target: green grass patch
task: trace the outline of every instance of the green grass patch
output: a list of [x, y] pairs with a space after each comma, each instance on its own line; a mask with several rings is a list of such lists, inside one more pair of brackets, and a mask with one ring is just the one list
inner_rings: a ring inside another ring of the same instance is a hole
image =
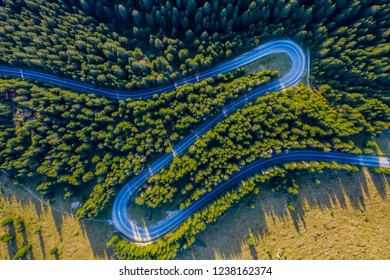
[[251, 63], [246, 65], [243, 67], [245, 70], [245, 74], [252, 74], [259, 71], [264, 70], [274, 70], [278, 72], [278, 77], [280, 78], [284, 76], [291, 69], [292, 63], [292, 62], [288, 55], [284, 53], [275, 53], [277, 54], [272, 54], [265, 57], [259, 59]]

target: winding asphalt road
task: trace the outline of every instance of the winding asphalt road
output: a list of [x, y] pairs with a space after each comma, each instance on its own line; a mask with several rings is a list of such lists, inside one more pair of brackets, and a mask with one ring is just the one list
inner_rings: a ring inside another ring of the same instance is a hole
[[127, 210], [128, 201], [149, 178], [171, 162], [173, 158], [181, 154], [198, 138], [208, 131], [216, 124], [224, 119], [234, 111], [268, 92], [279, 91], [285, 88], [297, 85], [300, 81], [304, 73], [306, 65], [305, 56], [300, 46], [296, 42], [289, 40], [277, 40], [262, 45], [238, 57], [192, 77], [184, 78], [168, 85], [145, 90], [131, 91], [119, 91], [101, 88], [79, 82], [29, 70], [0, 66], [0, 75], [8, 75], [21, 78], [32, 79], [79, 91], [117, 99], [125, 99], [130, 98], [137, 99], [151, 97], [156, 94], [170, 91], [181, 85], [197, 82], [216, 75], [226, 73], [270, 54], [283, 52], [289, 56], [292, 62], [291, 70], [280, 79], [257, 88], [242, 96], [222, 109], [218, 114], [206, 121], [175, 146], [172, 151], [161, 157], [123, 186], [116, 198], [112, 211], [112, 222], [119, 232], [132, 241], [143, 243], [153, 242], [178, 226], [196, 211], [208, 203], [225, 190], [235, 185], [245, 178], [264, 168], [292, 161], [333, 161], [358, 165], [390, 168], [390, 159], [381, 157], [357, 155], [306, 150], [276, 154], [267, 159], [260, 159], [246, 166], [234, 174], [226, 181], [217, 186], [213, 191], [205, 194], [186, 208], [173, 212], [158, 223], [147, 227], [133, 220]]
[[60, 78], [52, 75], [26, 69], [3, 66], [0, 66], [0, 75], [4, 75], [40, 81], [82, 92], [95, 94], [101, 96], [117, 99], [125, 99], [130, 98], [134, 99], [149, 98], [156, 94], [172, 91], [177, 87], [185, 84], [189, 84], [203, 80], [221, 74], [226, 73], [243, 66], [269, 54], [283, 52], [290, 54], [291, 58], [297, 59], [297, 64], [304, 68], [304, 55], [299, 45], [291, 40], [280, 40], [267, 43], [222, 64], [193, 76], [184, 78], [170, 84], [149, 89], [129, 91], [122, 91], [97, 87], [89, 84], [64, 78]]
[[[115, 221], [115, 225], [125, 236], [138, 243], [148, 243], [156, 240], [171, 231], [185, 221], [188, 217], [211, 201], [217, 196], [226, 190], [237, 185], [242, 180], [255, 173], [268, 167], [294, 161], [318, 161], [335, 162], [355, 165], [377, 167], [390, 168], [390, 158], [372, 156], [358, 155], [330, 152], [323, 152], [311, 150], [285, 152], [273, 155], [271, 158], [261, 159], [253, 162], [234, 174], [226, 181], [219, 185], [210, 192], [205, 194], [186, 208], [174, 212], [156, 224], [147, 227], [132, 220], [126, 213], [126, 208], [128, 196], [133, 194], [137, 189], [137, 187], [132, 188], [132, 186], [138, 185], [136, 181], [126, 190], [127, 194], [119, 195], [114, 207], [113, 217], [121, 219]], [[151, 175], [146, 173], [137, 180], [144, 182]]]

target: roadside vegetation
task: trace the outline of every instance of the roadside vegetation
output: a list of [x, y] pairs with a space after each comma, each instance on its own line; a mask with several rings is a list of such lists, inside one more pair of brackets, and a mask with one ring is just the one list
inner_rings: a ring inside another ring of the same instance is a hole
[[[195, 142], [183, 156], [175, 158], [170, 165], [151, 177], [145, 185], [143, 190], [135, 201], [140, 204], [145, 204], [151, 207], [157, 207], [164, 203], [172, 204], [173, 200], [180, 202], [180, 209], [188, 206], [202, 195], [210, 191], [219, 184], [227, 179], [241, 168], [257, 159], [271, 156], [284, 150], [309, 149], [317, 149], [327, 151], [338, 151], [358, 154], [364, 152], [354, 144], [352, 137], [357, 135], [374, 136], [389, 128], [390, 124], [390, 109], [379, 100], [366, 98], [362, 95], [356, 94], [350, 94], [346, 97], [333, 90], [328, 86], [324, 86], [315, 91], [302, 86], [296, 89], [288, 89], [282, 93], [275, 93], [259, 98], [251, 104], [238, 110], [221, 122]], [[365, 149], [366, 153], [373, 153], [372, 149]]]
[[11, 175], [21, 179], [30, 178], [41, 178], [37, 188], [45, 197], [52, 197], [54, 192], [59, 189], [63, 191], [65, 198], [75, 195], [86, 195], [90, 196], [78, 212], [78, 218], [96, 216], [106, 205], [115, 193], [116, 189], [132, 176], [142, 171], [152, 159], [169, 151], [174, 143], [179, 141], [195, 127], [241, 95], [276, 78], [276, 71], [263, 71], [247, 76], [242, 76], [243, 70], [237, 71], [191, 85], [183, 86], [174, 91], [145, 100], [127, 101], [110, 100], [85, 94], [80, 94], [57, 88], [46, 88], [26, 82], [21, 82], [14, 79], [0, 81], [0, 129], [0, 158], [1, 168], [6, 168]]
[[[162, 203], [175, 202], [181, 207], [185, 207], [221, 182], [227, 180], [232, 173], [239, 170], [243, 166], [261, 157], [269, 157], [273, 153], [288, 149], [299, 149], [308, 148], [328, 151], [333, 150], [354, 153], [375, 153], [372, 149], [366, 147], [370, 136], [378, 135], [390, 125], [390, 110], [385, 104], [375, 99], [367, 99], [362, 95], [349, 95], [355, 107], [342, 102], [343, 95], [325, 85], [317, 91], [313, 91], [302, 85], [296, 89], [288, 89], [283, 93], [273, 93], [261, 98], [234, 113], [196, 141], [183, 156], [175, 158], [171, 165], [149, 179], [142, 192], [136, 201], [152, 207], [161, 207]], [[357, 167], [334, 163], [298, 162], [270, 168], [241, 182], [236, 188], [223, 194], [213, 202], [196, 213], [173, 232], [168, 234], [155, 243], [135, 249], [136, 245], [129, 243], [116, 236], [107, 244], [113, 248], [119, 258], [139, 259], [146, 258], [168, 259], [174, 257], [178, 252], [191, 246], [196, 240], [196, 235], [213, 222], [239, 200], [251, 193], [261, 192], [261, 184], [268, 181], [273, 191], [283, 190], [293, 195], [299, 194], [299, 187], [295, 182], [296, 178], [311, 172], [320, 172], [324, 169], [358, 171]], [[362, 147], [354, 139], [367, 138]], [[368, 106], [375, 106], [377, 111], [365, 110]], [[296, 211], [294, 205], [288, 205], [289, 211]]]
[[275, 191], [279, 190], [282, 182], [284, 187], [290, 187], [288, 183], [294, 182], [294, 176], [303, 176], [309, 172], [319, 172], [327, 168], [353, 171], [358, 169], [353, 166], [331, 163], [305, 162], [303, 163], [294, 163], [276, 167], [271, 167], [263, 174], [259, 173], [241, 182], [240, 185], [233, 189], [224, 193], [208, 205], [197, 212], [180, 225], [177, 229], [172, 232], [167, 234], [155, 242], [144, 246], [139, 246], [123, 239], [118, 235], [114, 235], [112, 239], [108, 241], [107, 245], [114, 249], [115, 255], [120, 259], [169, 259], [173, 258], [181, 251], [187, 249], [196, 242], [196, 235], [206, 229], [209, 224], [213, 223], [230, 208], [240, 201], [244, 197], [252, 193], [256, 194], [262, 191], [261, 188], [262, 183], [272, 180], [271, 187]]
[[[311, 49], [311, 90], [302, 86], [266, 96], [237, 111], [199, 139], [180, 157], [175, 158], [172, 164], [151, 178], [136, 198], [137, 203], [157, 208], [173, 202], [176, 207], [185, 207], [250, 162], [283, 150], [308, 148], [370, 154], [376, 151], [369, 139], [389, 128], [390, 85], [389, 42], [390, 3], [386, 0], [362, 1], [224, 0], [200, 1], [168, 0], [163, 3], [154, 0], [124, 1], [5, 0], [0, 3], [0, 64], [17, 67], [24, 67], [101, 86], [122, 89], [141, 89], [164, 84], [203, 70], [272, 39], [291, 38]], [[146, 100], [117, 101], [74, 92], [31, 81], [5, 78], [0, 79], [0, 167], [16, 179], [36, 181], [37, 189], [48, 199], [61, 192], [64, 198], [81, 197], [84, 203], [77, 213], [78, 218], [95, 217], [108, 208], [113, 198], [124, 182], [140, 172], [157, 157], [167, 152], [197, 126], [241, 95], [282, 75], [289, 62], [284, 65], [280, 56], [266, 58], [246, 68], [174, 90]], [[352, 167], [329, 163], [325, 164], [310, 162], [276, 167], [247, 179], [186, 221], [176, 230], [153, 244], [139, 247], [115, 236], [108, 243], [119, 258], [173, 258], [179, 251], [193, 245], [197, 235], [243, 197], [259, 190], [259, 183], [267, 181], [274, 190], [282, 189], [292, 194], [299, 192], [293, 174], [319, 171], [325, 168], [356, 170]], [[35, 243], [23, 242], [13, 254], [24, 259], [36, 250]], [[19, 232], [3, 231], [1, 237], [2, 242], [15, 242], [20, 236]], [[28, 218], [21, 214], [22, 222], [15, 216], [4, 217], [8, 225], [16, 223], [21, 231]], [[53, 242], [46, 256], [60, 256], [65, 249]], [[259, 71], [262, 65], [273, 65], [272, 69], [280, 71]], [[296, 206], [289, 205], [288, 210], [294, 213]], [[248, 243], [255, 245], [251, 238]]]
[[74, 1], [52, 0], [17, 1], [5, 0], [0, 5], [0, 62], [14, 66], [24, 66], [98, 85], [124, 89], [143, 88], [166, 83], [209, 67], [273, 38], [290, 37], [311, 48], [313, 75], [317, 83], [326, 83], [339, 90], [368, 94], [389, 102], [389, 67], [388, 28], [390, 5], [387, 0], [365, 1], [358, 0], [348, 1], [324, 0], [317, 1], [267, 0], [224, 0], [198, 1], [170, 0], [163, 2], [150, 0], [130, 1], [96, 1], [92, 0]]
[[[322, 173], [314, 173], [296, 178], [295, 182], [299, 187], [299, 195], [293, 195], [288, 193], [267, 191], [263, 183], [261, 192], [256, 195], [250, 195], [242, 200], [215, 223], [197, 236], [198, 242], [186, 250], [177, 255], [175, 259], [230, 259], [245, 260], [249, 259], [298, 260], [302, 259], [311, 260], [382, 260], [390, 258], [390, 244], [387, 237], [390, 233], [390, 228], [388, 223], [390, 207], [389, 201], [390, 177], [383, 176], [372, 172], [367, 168], [363, 168], [358, 172], [331, 170], [326, 170]], [[288, 210], [289, 205], [294, 206], [295, 211]], [[388, 141], [388, 137], [380, 137]]]
[[251, 63], [248, 64], [243, 66], [244, 71], [245, 69], [245, 74], [252, 74], [262, 70], [273, 70], [278, 72], [278, 77], [281, 78], [287, 74], [291, 69], [291, 64], [292, 64], [291, 60], [287, 54], [283, 53], [277, 53], [275, 54], [271, 54], [265, 57], [256, 60]]

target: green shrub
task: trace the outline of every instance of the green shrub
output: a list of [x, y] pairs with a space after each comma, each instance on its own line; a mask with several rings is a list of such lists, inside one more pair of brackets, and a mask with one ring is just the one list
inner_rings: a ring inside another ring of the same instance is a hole
[[376, 148], [376, 146], [377, 146], [375, 141], [369, 140], [371, 141], [367, 141], [366, 146], [366, 147], [371, 148]]
[[25, 231], [25, 222], [23, 218], [22, 217], [18, 217], [15, 222], [16, 227], [17, 227], [16, 231], [18, 232], [22, 232]]
[[10, 216], [6, 218], [1, 222], [1, 226], [6, 226], [12, 223], [13, 221], [13, 217]]
[[5, 234], [4, 234], [0, 237], [0, 241], [4, 243], [6, 243], [14, 239], [16, 237], [13, 234], [7, 233]]
[[59, 247], [55, 247], [51, 249], [49, 253], [51, 255], [56, 255], [57, 254], [59, 249], [57, 248]]
[[23, 257], [32, 249], [32, 245], [30, 244], [27, 245], [18, 250], [14, 257], [15, 261], [17, 259], [21, 259]]
[[247, 244], [250, 246], [254, 246], [255, 245], [255, 241], [254, 241], [253, 237], [248, 237], [247, 240]]
[[289, 205], [287, 206], [288, 210], [292, 212], [296, 210], [294, 206], [293, 205]]
[[33, 233], [36, 234], [37, 234], [42, 232], [42, 228], [40, 227], [36, 227], [35, 229], [34, 227]]

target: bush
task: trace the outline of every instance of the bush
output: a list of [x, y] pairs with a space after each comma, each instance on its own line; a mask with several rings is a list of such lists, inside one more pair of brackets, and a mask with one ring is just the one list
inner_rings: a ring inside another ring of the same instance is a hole
[[390, 169], [382, 168], [373, 168], [373, 171], [377, 173], [388, 175], [390, 176]]
[[0, 241], [4, 243], [6, 243], [14, 239], [16, 237], [13, 234], [7, 233], [5, 234], [4, 234], [0, 237]]
[[1, 222], [1, 226], [5, 226], [9, 225], [13, 222], [13, 218], [10, 216], [6, 218]]
[[14, 257], [15, 261], [17, 259], [21, 259], [23, 257], [32, 249], [32, 245], [30, 244], [27, 245], [18, 250]]
[[294, 206], [293, 205], [289, 205], [287, 206], [288, 210], [292, 212], [296, 210]]
[[42, 228], [41, 227], [38, 227], [34, 228], [33, 232], [34, 234], [38, 234], [42, 232]]
[[25, 222], [23, 218], [22, 217], [18, 217], [15, 222], [15, 224], [17, 227], [16, 231], [18, 232], [22, 232], [25, 231]]
[[369, 140], [368, 142], [367, 140], [366, 147], [371, 148], [376, 148], [377, 145], [375, 141]]
[[375, 152], [373, 149], [369, 148], [363, 148], [363, 153], [366, 154], [374, 154]]
[[59, 249], [57, 248], [59, 247], [55, 247], [51, 249], [49, 253], [51, 255], [56, 255], [57, 254]]
[[247, 244], [250, 246], [254, 246], [255, 244], [255, 242], [253, 238], [252, 237], [248, 237], [247, 240]]
[[295, 184], [292, 184], [289, 188], [288, 186], [287, 192], [294, 195], [298, 195], [299, 191], [298, 192], [299, 187], [298, 185], [294, 183]]

